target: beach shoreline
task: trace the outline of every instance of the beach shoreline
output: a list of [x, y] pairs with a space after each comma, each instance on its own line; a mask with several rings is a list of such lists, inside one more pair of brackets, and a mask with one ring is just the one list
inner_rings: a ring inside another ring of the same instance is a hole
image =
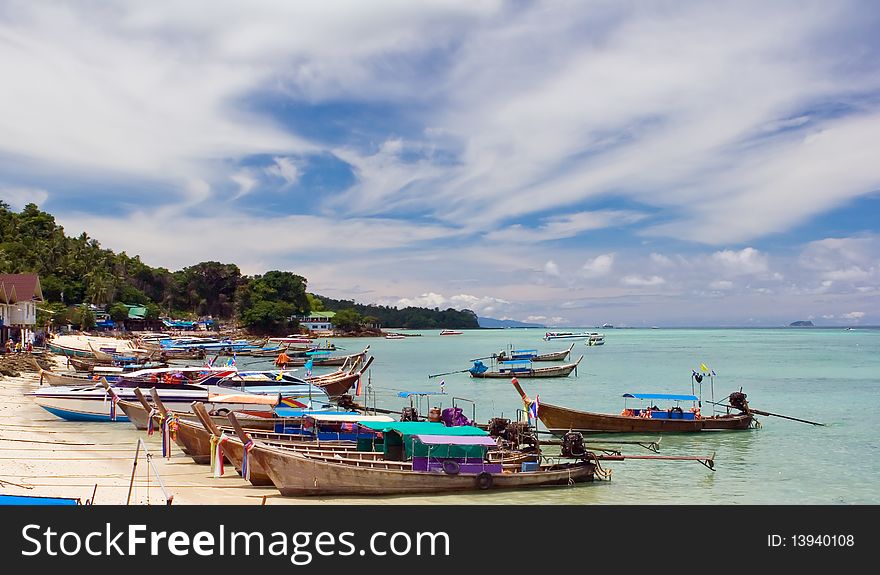
[[[379, 503], [378, 499], [332, 498], [285, 498], [273, 487], [255, 487], [239, 476], [231, 465], [226, 465], [223, 477], [213, 478], [209, 466], [196, 464], [174, 444], [170, 458], [162, 458], [161, 434], [148, 435], [127, 422], [94, 423], [65, 421], [50, 414], [37, 405], [26, 393], [41, 388], [37, 373], [23, 373], [17, 377], [0, 377], [0, 493], [7, 495], [73, 498], [99, 505], [124, 505], [129, 499], [129, 487], [138, 439], [142, 439], [174, 505], [183, 504], [250, 505], [352, 503]], [[137, 463], [129, 504], [165, 505], [166, 498], [142, 451]], [[51, 356], [58, 368], [63, 368], [64, 360], [59, 356]], [[400, 503], [415, 503], [403, 498]], [[385, 504], [396, 500], [384, 499]]]

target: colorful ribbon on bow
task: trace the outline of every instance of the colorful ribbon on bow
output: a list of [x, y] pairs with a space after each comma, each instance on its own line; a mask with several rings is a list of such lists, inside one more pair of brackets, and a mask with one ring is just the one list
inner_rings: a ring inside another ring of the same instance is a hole
[[160, 426], [162, 437], [162, 457], [171, 458], [171, 445], [176, 435], [177, 427], [177, 415], [172, 414], [167, 417], [160, 418]]
[[150, 410], [148, 416], [147, 431], [147, 435], [149, 436], [153, 435], [154, 431], [154, 418], [158, 413], [158, 409], [154, 408]]
[[109, 413], [111, 421], [117, 421], [117, 404], [120, 398], [114, 394], [111, 398], [111, 401]]
[[250, 477], [249, 452], [253, 449], [255, 445], [253, 439], [248, 439], [247, 443], [244, 444], [244, 446], [241, 470], [242, 477], [249, 481]]
[[216, 478], [222, 477], [224, 473], [224, 457], [222, 447], [223, 444], [228, 441], [228, 437], [224, 434], [217, 436], [212, 434], [210, 439], [211, 451], [211, 459], [210, 463], [212, 476]]

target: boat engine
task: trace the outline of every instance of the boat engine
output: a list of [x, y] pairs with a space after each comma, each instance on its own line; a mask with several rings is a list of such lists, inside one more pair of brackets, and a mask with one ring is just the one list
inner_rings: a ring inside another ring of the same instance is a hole
[[404, 422], [407, 421], [418, 421], [418, 413], [415, 407], [404, 407], [401, 412], [400, 421]]
[[747, 395], [741, 392], [732, 392], [728, 399], [731, 406], [744, 412], [748, 411], [748, 403], [746, 399]]
[[578, 432], [573, 432], [569, 431], [562, 437], [561, 454], [564, 457], [583, 457], [586, 453], [586, 449], [584, 443], [584, 438], [582, 434]]
[[507, 435], [507, 428], [510, 423], [509, 419], [495, 417], [497, 418], [491, 418], [488, 423], [487, 430], [490, 436], [495, 437], [501, 437], [504, 439], [510, 439]]

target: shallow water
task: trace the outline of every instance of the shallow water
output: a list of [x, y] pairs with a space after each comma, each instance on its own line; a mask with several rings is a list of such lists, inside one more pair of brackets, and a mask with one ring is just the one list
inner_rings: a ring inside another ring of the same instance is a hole
[[[521, 380], [526, 392], [548, 403], [615, 414], [623, 408], [623, 392], [691, 393], [691, 371], [704, 363], [716, 372], [713, 395], [718, 402], [741, 387], [753, 408], [828, 424], [824, 428], [773, 417], [758, 417], [763, 427], [749, 431], [667, 435], [662, 437], [660, 454], [715, 455], [715, 472], [695, 462], [629, 461], [606, 464], [613, 470], [612, 480], [572, 487], [417, 498], [452, 504], [471, 502], [489, 503], [716, 504], [880, 504], [880, 489], [876, 480], [880, 467], [880, 454], [876, 441], [877, 424], [870, 410], [878, 404], [880, 380], [880, 329], [604, 329], [606, 345], [591, 348], [578, 339], [571, 357], [585, 356], [576, 373], [567, 378]], [[482, 422], [493, 416], [515, 418], [523, 403], [507, 379], [477, 380], [462, 372], [429, 379], [429, 375], [469, 368], [471, 359], [491, 355], [509, 346], [555, 352], [569, 347], [571, 340], [542, 341], [542, 329], [470, 330], [459, 336], [439, 336], [439, 330], [410, 332], [423, 335], [394, 341], [376, 338], [334, 340], [348, 354], [370, 345], [375, 358], [369, 378], [377, 406], [397, 410], [410, 402], [397, 396], [398, 391], [439, 391], [442, 379], [447, 395], [432, 398], [431, 406], [450, 407], [454, 397], [476, 401], [476, 418]], [[702, 385], [702, 399], [712, 399], [712, 384], [707, 376]], [[625, 446], [624, 454], [650, 454], [635, 446]], [[459, 402], [470, 418], [471, 404]], [[423, 401], [420, 412], [426, 413], [428, 407]], [[704, 402], [703, 413], [711, 408]]]

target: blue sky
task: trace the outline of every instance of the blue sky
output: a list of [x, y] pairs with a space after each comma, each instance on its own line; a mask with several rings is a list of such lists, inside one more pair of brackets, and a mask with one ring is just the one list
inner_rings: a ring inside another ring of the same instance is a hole
[[316, 3], [266, 2], [86, 2], [71, 6], [0, 1], [0, 197], [17, 208], [32, 200], [55, 215], [70, 235], [86, 231], [111, 249], [140, 254], [147, 263], [174, 269], [208, 259], [235, 262], [248, 274], [285, 268], [307, 276], [312, 292], [369, 303], [469, 308], [487, 316], [558, 325], [779, 325], [806, 318], [823, 325], [880, 325], [880, 137], [880, 9], [872, 2], [503, 2], [351, 0]]

